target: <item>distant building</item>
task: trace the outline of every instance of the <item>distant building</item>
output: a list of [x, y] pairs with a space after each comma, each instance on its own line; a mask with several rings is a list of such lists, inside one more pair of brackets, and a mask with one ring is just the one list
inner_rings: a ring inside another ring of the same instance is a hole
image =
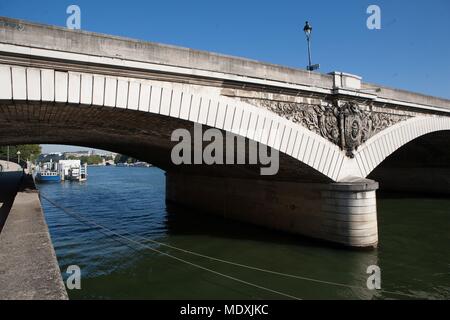
[[46, 153], [39, 155], [38, 159], [37, 157], [37, 162], [51, 162], [49, 161], [57, 162], [61, 159], [63, 158], [61, 153], [54, 152], [56, 153]]
[[64, 152], [64, 158], [75, 157], [75, 158], [79, 158], [85, 156], [89, 156], [91, 155], [91, 151], [89, 150], [82, 150], [82, 151]]
[[93, 150], [92, 153], [92, 155], [97, 155], [103, 157], [110, 157], [114, 159], [117, 154], [117, 153], [106, 151], [100, 151], [96, 150], [98, 151]]

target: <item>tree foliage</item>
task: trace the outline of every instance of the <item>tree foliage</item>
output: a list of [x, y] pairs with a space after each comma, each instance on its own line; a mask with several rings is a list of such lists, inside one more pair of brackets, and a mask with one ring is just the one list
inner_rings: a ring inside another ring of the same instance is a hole
[[78, 159], [80, 159], [82, 164], [86, 163], [89, 165], [102, 164], [103, 162], [103, 158], [99, 155], [91, 155], [89, 156], [83, 156]]
[[133, 163], [137, 161], [137, 159], [127, 156], [128, 155], [117, 154], [114, 160], [114, 162], [115, 164], [120, 163]]
[[[20, 159], [26, 161], [26, 160], [33, 161], [41, 154], [41, 146], [37, 144], [28, 144], [24, 145], [17, 145], [9, 146], [9, 157], [10, 161], [16, 162], [18, 158], [17, 152], [20, 151]], [[7, 158], [8, 148], [7, 146], [0, 146], [0, 158], [5, 159]]]

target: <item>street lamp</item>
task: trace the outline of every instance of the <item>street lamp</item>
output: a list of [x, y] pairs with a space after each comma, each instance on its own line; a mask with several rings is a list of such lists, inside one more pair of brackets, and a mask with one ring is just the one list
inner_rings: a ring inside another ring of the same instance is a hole
[[19, 166], [20, 164], [20, 156], [21, 152], [19, 151], [17, 151], [18, 161]]
[[309, 71], [313, 71], [319, 69], [320, 65], [318, 64], [316, 64], [312, 65], [311, 58], [311, 53], [310, 42], [311, 38], [312, 28], [308, 21], [306, 21], [303, 30], [306, 36], [308, 48], [308, 59], [309, 63], [307, 67], [308, 72]]

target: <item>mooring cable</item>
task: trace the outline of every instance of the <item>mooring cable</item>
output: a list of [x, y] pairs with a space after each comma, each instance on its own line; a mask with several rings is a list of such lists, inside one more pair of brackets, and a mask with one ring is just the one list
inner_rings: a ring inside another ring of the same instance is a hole
[[[147, 241], [176, 250], [193, 255], [227, 264], [249, 269], [256, 271], [287, 277], [302, 280], [314, 282], [324, 284], [342, 287], [350, 289], [369, 290], [368, 288], [329, 281], [323, 280], [280, 272], [252, 266], [239, 263], [210, 256], [177, 247], [161, 242], [148, 238], [138, 235], [133, 235], [136, 237], [138, 237], [145, 241]], [[389, 291], [382, 289], [377, 289], [376, 292], [380, 292], [409, 297], [418, 298], [417, 296], [409, 294], [397, 292]], [[127, 234], [133, 236], [132, 234], [126, 231], [123, 232]]]
[[186, 260], [180, 258], [165, 252], [151, 247], [140, 242], [122, 235], [114, 231], [95, 222], [91, 221], [86, 222], [82, 220], [90, 220], [83, 217], [62, 206], [51, 200], [41, 193], [40, 192], [40, 196], [46, 200], [54, 206], [69, 215], [76, 218], [79, 221], [85, 224], [89, 223], [97, 227], [108, 231], [116, 236], [141, 246], [144, 248], [149, 249], [163, 255], [178, 261], [192, 266], [209, 272], [250, 286], [273, 293], [292, 299], [301, 300], [301, 298], [265, 287], [231, 276], [211, 269]]
[[[126, 231], [124, 232], [128, 235], [138, 237], [143, 240], [162, 246], [183, 252], [189, 254], [211, 260], [256, 271], [297, 279], [301, 280], [342, 287], [350, 289], [365, 290], [370, 290], [363, 287], [352, 285], [323, 280], [302, 276], [285, 273], [261, 268], [243, 264], [218, 258], [206, 255], [200, 253], [177, 247], [145, 237], [138, 235], [133, 235]], [[116, 235], [143, 246], [146, 246], [141, 242], [137, 241], [124, 236], [89, 219], [77, 214], [72, 211], [71, 215], [77, 215], [100, 228], [107, 230]], [[418, 298], [417, 296], [410, 294], [390, 291], [382, 289], [379, 289], [375, 292], [381, 292], [396, 295], [414, 298]], [[69, 209], [63, 207], [45, 196], [41, 193], [42, 197], [63, 211], [68, 213]], [[157, 250], [152, 248], [152, 250], [158, 251]], [[295, 297], [294, 297], [296, 299], [300, 299]]]

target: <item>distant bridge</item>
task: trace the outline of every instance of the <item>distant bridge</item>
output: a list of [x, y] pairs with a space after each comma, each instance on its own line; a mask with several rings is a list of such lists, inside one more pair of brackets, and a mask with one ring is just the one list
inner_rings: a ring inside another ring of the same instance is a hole
[[[77, 145], [105, 149], [133, 156], [156, 165], [167, 171], [166, 199], [197, 209], [282, 230], [352, 246], [375, 246], [378, 240], [375, 191], [378, 187], [377, 179], [386, 190], [450, 192], [450, 101], [442, 99], [365, 83], [358, 76], [337, 72], [325, 75], [244, 59], [188, 49], [32, 23], [0, 17], [0, 144], [49, 143]], [[173, 165], [169, 154], [175, 143], [170, 138], [174, 129], [183, 128], [192, 131], [194, 123], [232, 133], [271, 147], [280, 152], [280, 170], [275, 176], [260, 176], [256, 165]]]

